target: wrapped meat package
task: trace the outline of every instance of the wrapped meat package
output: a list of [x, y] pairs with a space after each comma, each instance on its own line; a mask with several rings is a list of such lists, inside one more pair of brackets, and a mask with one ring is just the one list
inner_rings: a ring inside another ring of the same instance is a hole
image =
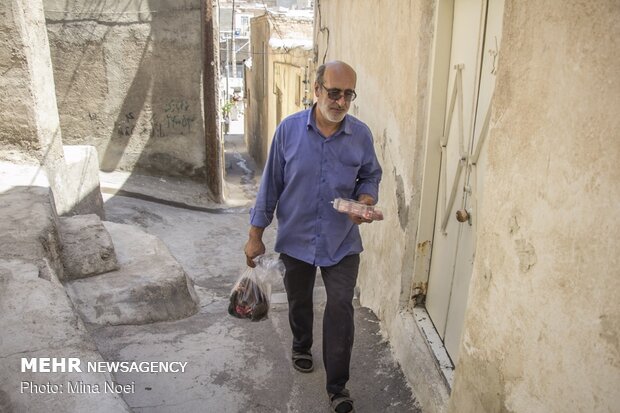
[[276, 282], [281, 279], [284, 273], [284, 267], [282, 262], [277, 255], [260, 255], [253, 260], [257, 267], [252, 268], [248, 267], [235, 283], [231, 291], [228, 310], [229, 314], [237, 318], [248, 319], [252, 321], [259, 321], [267, 318], [270, 304], [271, 289], [272, 283]]
[[352, 214], [366, 219], [379, 220], [383, 220], [383, 214], [380, 209], [376, 207], [371, 205], [367, 205], [350, 199], [336, 198], [333, 202], [333, 207], [338, 211], [344, 213]]

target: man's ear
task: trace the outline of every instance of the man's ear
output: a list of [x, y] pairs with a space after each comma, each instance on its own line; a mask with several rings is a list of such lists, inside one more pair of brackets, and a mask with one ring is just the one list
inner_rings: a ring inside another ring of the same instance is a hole
[[316, 81], [314, 84], [314, 88], [315, 96], [318, 97], [319, 95], [320, 90], [320, 86]]

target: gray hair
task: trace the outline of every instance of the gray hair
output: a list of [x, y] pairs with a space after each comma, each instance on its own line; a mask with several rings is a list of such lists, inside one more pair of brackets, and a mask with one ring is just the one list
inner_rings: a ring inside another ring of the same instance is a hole
[[316, 79], [315, 81], [319, 84], [323, 84], [324, 78], [324, 74], [327, 66], [326, 64], [322, 64], [317, 70], [316, 75]]

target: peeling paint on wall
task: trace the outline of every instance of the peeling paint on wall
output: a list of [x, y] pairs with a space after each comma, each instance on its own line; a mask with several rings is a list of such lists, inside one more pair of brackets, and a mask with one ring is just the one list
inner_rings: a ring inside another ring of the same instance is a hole
[[397, 174], [396, 167], [393, 170], [394, 177], [396, 184], [397, 211], [398, 213], [399, 223], [402, 230], [405, 231], [408, 223], [409, 209], [405, 198], [405, 190], [403, 180], [401, 176]]
[[523, 272], [527, 272], [536, 264], [537, 260], [536, 252], [534, 247], [531, 243], [524, 239], [515, 240], [515, 249], [517, 253], [519, 260], [519, 269]]
[[620, 340], [618, 334], [620, 330], [620, 320], [616, 317], [611, 316], [604, 314], [599, 317], [600, 323], [600, 338], [611, 348], [612, 352], [616, 356], [610, 361], [615, 367], [620, 368]]

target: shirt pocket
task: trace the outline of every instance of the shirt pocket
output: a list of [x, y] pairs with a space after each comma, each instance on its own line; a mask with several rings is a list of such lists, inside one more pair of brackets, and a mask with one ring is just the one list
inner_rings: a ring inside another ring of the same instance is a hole
[[343, 164], [339, 169], [335, 171], [335, 188], [339, 195], [348, 198], [352, 196], [357, 182], [357, 178], [360, 167], [359, 165], [349, 165]]

